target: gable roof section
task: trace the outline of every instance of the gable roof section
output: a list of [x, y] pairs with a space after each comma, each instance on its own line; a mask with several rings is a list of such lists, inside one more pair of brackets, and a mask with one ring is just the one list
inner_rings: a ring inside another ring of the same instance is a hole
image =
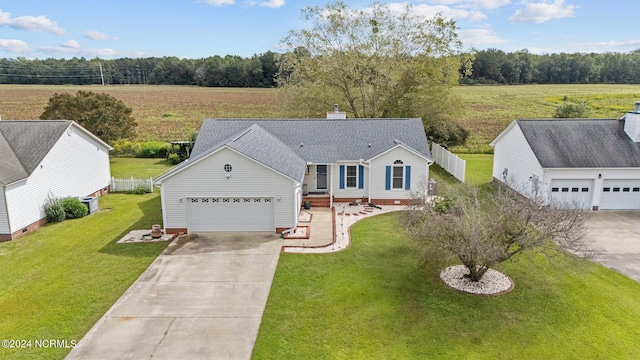
[[27, 178], [41, 162], [72, 122], [65, 120], [48, 120], [46, 121], [0, 121], [0, 165], [0, 184], [5, 185]]
[[606, 168], [629, 167], [640, 167], [640, 143], [634, 143], [624, 131], [624, 121], [615, 119], [521, 119], [516, 121], [535, 155], [543, 168]]
[[206, 119], [201, 128], [195, 145], [192, 154], [197, 155], [211, 151], [223, 140], [254, 125], [261, 127], [307, 162], [314, 163], [335, 163], [341, 160], [368, 160], [388, 150], [397, 146], [399, 142], [431, 161], [431, 158], [425, 132], [421, 119], [354, 119], [338, 120], [316, 119], [301, 120], [287, 119], [260, 120], [256, 119]]
[[254, 124], [247, 129], [236, 133], [220, 142], [212, 146], [206, 151], [192, 152], [191, 157], [187, 160], [159, 177], [155, 182], [160, 182], [185, 168], [193, 165], [217, 150], [226, 147], [235, 151], [272, 169], [288, 177], [297, 181], [302, 180], [306, 166], [306, 162], [301, 158], [286, 145], [264, 129], [259, 126]]

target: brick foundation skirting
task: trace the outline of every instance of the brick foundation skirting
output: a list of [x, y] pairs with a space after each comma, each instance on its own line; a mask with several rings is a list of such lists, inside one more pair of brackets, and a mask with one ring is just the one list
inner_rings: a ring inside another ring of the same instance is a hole
[[183, 234], [187, 234], [188, 230], [187, 228], [166, 228], [165, 231], [168, 234], [175, 234], [179, 235]]
[[362, 197], [356, 198], [335, 198], [334, 196], [333, 202], [348, 202], [350, 203], [355, 201], [356, 202], [363, 202], [363, 201], [368, 203], [369, 202], [368, 198], [364, 198], [364, 201]]

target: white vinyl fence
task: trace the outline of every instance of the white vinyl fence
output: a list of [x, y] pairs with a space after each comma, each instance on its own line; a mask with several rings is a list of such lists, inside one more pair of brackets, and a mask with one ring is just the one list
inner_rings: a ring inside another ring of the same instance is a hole
[[135, 179], [132, 177], [129, 179], [117, 179], [113, 177], [111, 179], [111, 192], [124, 192], [133, 191], [139, 188], [145, 188], [149, 192], [153, 192], [153, 178], [143, 179]]
[[465, 175], [466, 161], [462, 159], [455, 155], [436, 143], [432, 143], [432, 155], [436, 164], [440, 165], [446, 171], [451, 174], [463, 183], [465, 180]]

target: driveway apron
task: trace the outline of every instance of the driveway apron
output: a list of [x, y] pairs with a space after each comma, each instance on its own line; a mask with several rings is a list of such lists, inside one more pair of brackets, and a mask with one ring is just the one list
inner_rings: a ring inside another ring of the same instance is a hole
[[175, 241], [150, 266], [94, 326], [71, 352], [68, 359], [250, 359], [277, 264], [283, 241], [274, 233], [212, 233], [200, 234], [196, 239]]

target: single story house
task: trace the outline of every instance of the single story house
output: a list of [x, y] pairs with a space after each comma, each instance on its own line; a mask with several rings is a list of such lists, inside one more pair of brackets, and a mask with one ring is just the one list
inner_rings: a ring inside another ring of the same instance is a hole
[[0, 121], [0, 198], [0, 241], [11, 240], [42, 225], [46, 222], [43, 206], [50, 196], [59, 197], [73, 196], [84, 197], [99, 194], [108, 190], [110, 179], [109, 151], [111, 147], [75, 122], [66, 120], [45, 120], [25, 121]]
[[619, 119], [525, 119], [513, 121], [491, 144], [494, 148], [493, 178], [510, 186], [526, 196], [542, 196], [550, 202], [577, 204], [585, 209], [599, 210], [610, 209], [640, 209], [640, 102], [636, 102], [634, 111], [628, 113]]
[[317, 206], [332, 206], [333, 202], [368, 201], [379, 204], [407, 204], [412, 192], [417, 191], [427, 180], [432, 159], [421, 119], [348, 119], [336, 110], [325, 119], [294, 120], [290, 119], [208, 119], [204, 121], [189, 159], [157, 178], [155, 183], [161, 188], [164, 227], [168, 233], [223, 231], [274, 231], [279, 233], [297, 227], [299, 210], [304, 201], [314, 201]]

